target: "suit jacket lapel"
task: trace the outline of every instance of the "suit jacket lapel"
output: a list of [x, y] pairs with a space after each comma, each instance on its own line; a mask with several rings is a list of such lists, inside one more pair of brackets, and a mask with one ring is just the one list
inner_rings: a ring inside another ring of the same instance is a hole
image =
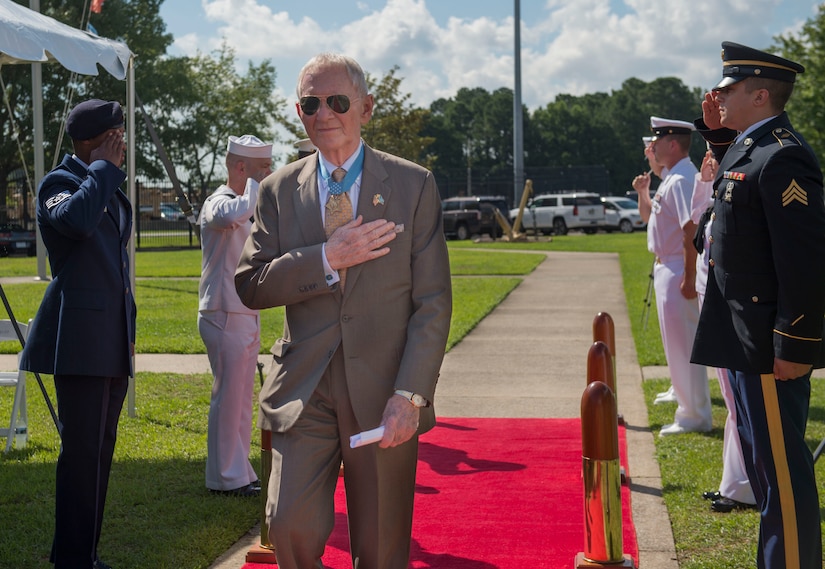
[[371, 148], [365, 146], [364, 166], [362, 174], [357, 213], [363, 216], [365, 222], [383, 218], [392, 189], [387, 183], [389, 176], [383, 165], [377, 158]]
[[[362, 216], [365, 223], [378, 219], [385, 218], [385, 211], [391, 197], [393, 188], [388, 184], [389, 176], [382, 162], [377, 158], [375, 153], [370, 147], [365, 145], [365, 153], [357, 211], [356, 213]], [[364, 265], [357, 265], [348, 269], [345, 296], [349, 293], [356, 284]]]
[[[295, 212], [295, 220], [301, 220], [299, 228], [306, 243], [311, 244], [325, 242], [326, 238], [320, 211], [321, 207], [317, 179], [318, 158], [317, 154], [308, 161], [297, 177], [297, 186], [296, 190], [298, 194], [294, 202]], [[280, 223], [287, 222], [282, 219]]]

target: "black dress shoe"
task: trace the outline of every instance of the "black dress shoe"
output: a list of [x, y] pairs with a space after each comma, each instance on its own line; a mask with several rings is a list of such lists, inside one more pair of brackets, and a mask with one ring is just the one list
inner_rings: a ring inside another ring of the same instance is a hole
[[210, 489], [209, 491], [215, 494], [240, 497], [259, 497], [261, 490], [260, 486], [255, 486], [251, 483], [246, 485], [232, 490], [218, 490]]
[[702, 493], [702, 497], [707, 500], [718, 500], [722, 498], [721, 492], [717, 491], [707, 491]]
[[728, 513], [736, 509], [754, 509], [755, 505], [740, 502], [724, 497], [711, 501], [711, 510], [720, 513]]

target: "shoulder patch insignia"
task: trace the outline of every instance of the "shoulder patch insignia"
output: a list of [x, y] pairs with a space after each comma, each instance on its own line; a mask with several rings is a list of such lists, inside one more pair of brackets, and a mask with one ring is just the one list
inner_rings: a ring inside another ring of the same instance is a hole
[[67, 191], [64, 191], [49, 198], [45, 203], [46, 208], [50, 210], [67, 199], [71, 198], [71, 193]]
[[791, 183], [788, 187], [782, 194], [782, 206], [784, 207], [790, 205], [793, 201], [797, 201], [806, 207], [808, 204], [808, 198], [807, 193], [803, 188], [799, 186], [795, 179], [792, 179]]

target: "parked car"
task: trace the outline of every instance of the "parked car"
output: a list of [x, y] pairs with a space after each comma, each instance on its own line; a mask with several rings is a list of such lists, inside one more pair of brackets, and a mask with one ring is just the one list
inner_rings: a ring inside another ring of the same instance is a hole
[[508, 211], [506, 199], [499, 196], [471, 196], [442, 199], [442, 213], [445, 236], [463, 240], [469, 238], [473, 235], [488, 234], [492, 237], [500, 236], [502, 231], [495, 217], [495, 209], [497, 208], [506, 216]]
[[177, 203], [161, 203], [158, 207], [160, 218], [165, 221], [178, 221], [185, 220], [186, 218], [183, 212]]
[[10, 223], [0, 224], [0, 256], [7, 256], [17, 253], [22, 253], [31, 256], [36, 256], [36, 235], [34, 230], [28, 230], [17, 224]]
[[[605, 207], [597, 193], [578, 192], [574, 193], [539, 195], [530, 199], [523, 213], [522, 226], [524, 230], [535, 229], [544, 233], [553, 233], [557, 235], [565, 235], [571, 229], [580, 229], [589, 234], [595, 233], [605, 222]], [[518, 213], [518, 209], [511, 209], [509, 219], [514, 222]]]
[[618, 230], [624, 233], [630, 233], [636, 230], [641, 230], [646, 229], [646, 224], [641, 218], [637, 202], [627, 197], [613, 196], [608, 196], [600, 198], [605, 207], [606, 218], [604, 227], [607, 232]]

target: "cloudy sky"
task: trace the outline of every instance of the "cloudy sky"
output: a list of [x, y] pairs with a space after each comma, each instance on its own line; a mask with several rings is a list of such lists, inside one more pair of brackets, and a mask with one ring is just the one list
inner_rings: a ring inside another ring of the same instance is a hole
[[[268, 57], [276, 67], [280, 93], [294, 102], [295, 79], [302, 64], [319, 51], [338, 51], [354, 56], [371, 75], [380, 77], [397, 64], [404, 91], [411, 93], [413, 102], [424, 107], [437, 98], [453, 96], [460, 87], [482, 87], [488, 90], [514, 86], [514, 0], [315, 0], [286, 2], [278, 0], [165, 0], [160, 12], [175, 40], [172, 52], [178, 55], [212, 51], [224, 39], [235, 48], [242, 67]], [[618, 89], [629, 76], [649, 80], [664, 76], [679, 76], [688, 86], [708, 88], [720, 78], [720, 42], [726, 39], [760, 48], [771, 46], [773, 37], [798, 30], [802, 23], [816, 14], [816, 1], [806, 0], [521, 0], [522, 100], [531, 109], [548, 104], [557, 93], [581, 94]]]

